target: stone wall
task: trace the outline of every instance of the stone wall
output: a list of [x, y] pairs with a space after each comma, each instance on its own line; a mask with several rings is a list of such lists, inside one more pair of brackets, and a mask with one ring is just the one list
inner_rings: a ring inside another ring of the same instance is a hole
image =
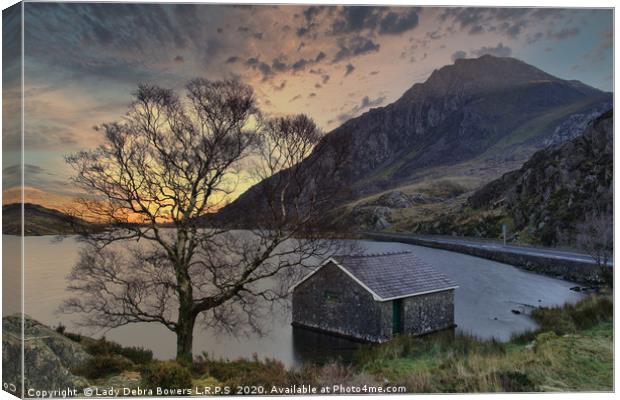
[[[601, 269], [593, 262], [576, 261], [534, 254], [525, 254], [512, 252], [508, 249], [502, 250], [471, 246], [465, 243], [443, 242], [411, 235], [367, 233], [363, 235], [375, 241], [397, 242], [447, 250], [509, 264], [531, 272], [576, 282], [590, 284], [600, 284], [603, 280]], [[609, 266], [610, 272], [613, 268]]]
[[403, 333], [408, 334], [417, 335], [424, 334], [452, 327], [454, 326], [454, 289], [445, 291], [410, 297], [403, 299], [403, 315], [402, 319], [403, 323]]
[[293, 325], [320, 330], [366, 341], [380, 342], [390, 339], [392, 332], [392, 302], [376, 302], [370, 293], [363, 288], [337, 266], [330, 263], [298, 286], [293, 293]]

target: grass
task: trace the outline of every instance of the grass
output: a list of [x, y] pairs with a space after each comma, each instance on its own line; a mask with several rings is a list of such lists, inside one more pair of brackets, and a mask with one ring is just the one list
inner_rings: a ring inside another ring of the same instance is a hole
[[540, 329], [514, 338], [508, 343], [487, 342], [464, 336], [435, 340], [428, 338], [414, 338], [402, 337], [382, 345], [364, 350], [357, 362], [359, 370], [408, 388], [408, 392], [441, 393], [451, 392], [544, 391], [609, 391], [613, 389], [613, 305], [609, 296], [591, 296], [574, 305], [566, 305], [562, 307], [535, 310], [532, 317], [540, 324]]
[[532, 119], [519, 127], [510, 135], [505, 137], [491, 148], [487, 153], [500, 153], [510, 147], [515, 145], [524, 143], [539, 135], [544, 132], [549, 134], [560, 119], [586, 108], [592, 104], [601, 100], [601, 98], [593, 100], [590, 99], [584, 102], [580, 102], [557, 108], [553, 111], [544, 113]]
[[482, 352], [476, 349], [463, 353], [446, 350], [438, 352], [430, 352], [417, 357], [411, 355], [376, 359], [369, 363], [363, 365], [361, 369], [400, 385], [406, 386], [410, 392], [438, 393], [459, 392], [538, 391], [593, 391], [612, 390], [613, 376], [612, 323], [606, 322], [578, 334], [559, 336], [552, 332], [539, 333], [533, 342], [528, 344], [511, 344], [499, 345]]
[[437, 179], [425, 178], [417, 182], [407, 184], [387, 190], [378, 192], [371, 195], [359, 198], [343, 205], [332, 212], [335, 221], [348, 225], [352, 222], [348, 218], [357, 206], [369, 206], [375, 204], [380, 197], [390, 192], [397, 190], [409, 195], [420, 194], [427, 196], [428, 202], [413, 205], [407, 208], [400, 209], [396, 208], [392, 209], [393, 227], [388, 230], [404, 231], [416, 221], [429, 220], [447, 210], [457, 209], [466, 199], [468, 193], [480, 185], [479, 179], [471, 177], [463, 177], [455, 175], [448, 175]]

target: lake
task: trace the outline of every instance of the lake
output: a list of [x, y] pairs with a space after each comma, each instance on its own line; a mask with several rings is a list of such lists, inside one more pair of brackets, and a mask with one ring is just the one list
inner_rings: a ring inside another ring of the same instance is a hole
[[[484, 339], [508, 340], [512, 335], [536, 328], [536, 324], [525, 314], [534, 307], [558, 305], [579, 300], [583, 295], [568, 289], [577, 284], [524, 271], [509, 265], [452, 252], [398, 243], [358, 241], [359, 249], [369, 252], [410, 251], [457, 282], [460, 287], [455, 291], [455, 320], [458, 332], [465, 332]], [[175, 335], [162, 326], [145, 323], [129, 325], [107, 331], [79, 328], [74, 325], [76, 316], [58, 314], [58, 307], [66, 297], [66, 276], [78, 258], [79, 244], [71, 237], [59, 242], [49, 237], [25, 237], [25, 313], [41, 322], [53, 326], [63, 323], [68, 330], [96, 337], [102, 336], [127, 346], [142, 346], [153, 350], [155, 357], [162, 359], [172, 358], [175, 354]], [[297, 365], [305, 361], [341, 357], [346, 360], [360, 344], [346, 340], [291, 327], [289, 307], [277, 307], [265, 325], [269, 328], [263, 336], [254, 335], [235, 338], [197, 327], [195, 334], [194, 354], [208, 353], [211, 357], [231, 359], [256, 355], [261, 358], [275, 358], [287, 365]], [[19, 272], [7, 251], [19, 245], [19, 237], [5, 236], [3, 240], [5, 256], [5, 278], [17, 282]], [[18, 302], [10, 301], [4, 293], [5, 315], [19, 311]], [[518, 310], [522, 314], [515, 314], [511, 310]]]

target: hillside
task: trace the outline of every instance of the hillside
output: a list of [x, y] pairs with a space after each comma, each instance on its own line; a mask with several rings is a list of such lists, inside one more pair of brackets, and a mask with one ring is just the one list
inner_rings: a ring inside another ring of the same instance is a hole
[[519, 169], [508, 173], [475, 191], [461, 208], [427, 221], [409, 227], [401, 226], [402, 229], [421, 233], [452, 234], [467, 236], [500, 237], [502, 223], [508, 224], [510, 232], [516, 233], [516, 239], [522, 242], [551, 246], [566, 245], [575, 245], [577, 241], [578, 227], [587, 220], [592, 220], [592, 212], [605, 217], [611, 225], [613, 218], [613, 112], [609, 111], [591, 122], [581, 135], [567, 142], [537, 152]]
[[[397, 188], [407, 195], [418, 195], [418, 186], [431, 185], [438, 180], [444, 180], [448, 186], [458, 185], [463, 193], [472, 190], [508, 171], [518, 168], [537, 150], [572, 137], [580, 125], [610, 108], [612, 96], [579, 82], [559, 79], [517, 59], [485, 56], [475, 59], [461, 59], [432, 73], [425, 83], [415, 84], [397, 101], [387, 106], [370, 110], [359, 117], [350, 120], [326, 135], [320, 148], [337, 147], [346, 142], [345, 162], [337, 177], [337, 182], [346, 194], [334, 199], [332, 208], [343, 207], [336, 214], [344, 226], [354, 220], [353, 213], [362, 214], [363, 226], [374, 228], [374, 220], [383, 218], [372, 204], [373, 197]], [[260, 182], [219, 213], [221, 217], [234, 220], [245, 210], [261, 205]], [[426, 202], [435, 205], [450, 199], [441, 197]], [[320, 157], [315, 151], [309, 158]]]
[[[29, 203], [24, 203], [24, 213], [25, 223], [24, 232], [26, 236], [57, 235], [74, 234], [77, 227], [86, 227], [88, 223], [68, 215], [60, 211]], [[21, 235], [21, 203], [11, 203], [3, 206], [3, 225], [2, 230], [3, 234], [14, 235]]]

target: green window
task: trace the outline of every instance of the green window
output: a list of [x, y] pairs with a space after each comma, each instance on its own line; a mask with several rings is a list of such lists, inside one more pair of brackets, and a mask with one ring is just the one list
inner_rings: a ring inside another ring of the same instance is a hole
[[325, 298], [327, 302], [332, 303], [336, 303], [340, 301], [340, 297], [338, 293], [330, 291], [325, 291]]

